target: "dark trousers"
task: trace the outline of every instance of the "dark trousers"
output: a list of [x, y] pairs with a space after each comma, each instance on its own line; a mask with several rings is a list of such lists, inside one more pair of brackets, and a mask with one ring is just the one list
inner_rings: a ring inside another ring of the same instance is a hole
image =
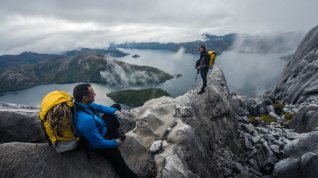
[[94, 149], [93, 151], [97, 153], [102, 155], [106, 160], [110, 162], [110, 163], [119, 175], [122, 178], [137, 178], [138, 176], [128, 167], [123, 158], [118, 148], [114, 148], [112, 149]]
[[114, 115], [108, 114], [104, 114], [102, 117], [102, 118], [104, 121], [107, 128], [107, 131], [105, 136], [107, 139], [120, 138], [118, 137], [119, 133], [118, 130], [120, 126], [120, 125], [117, 119]]
[[207, 85], [207, 76], [209, 68], [207, 67], [203, 67], [205, 68], [201, 68], [200, 71], [201, 76], [203, 81], [203, 84], [201, 90], [204, 90]]

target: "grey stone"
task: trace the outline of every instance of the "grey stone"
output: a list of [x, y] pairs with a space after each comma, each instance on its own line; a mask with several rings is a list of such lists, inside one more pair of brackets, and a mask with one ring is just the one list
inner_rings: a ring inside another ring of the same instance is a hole
[[281, 118], [281, 117], [277, 115], [277, 114], [273, 112], [269, 112], [269, 114], [268, 115], [272, 117], [273, 119], [274, 117], [277, 121], [282, 119]]
[[260, 141], [261, 137], [259, 136], [256, 136], [252, 137], [252, 141], [254, 145], [255, 144]]
[[232, 177], [233, 175], [233, 170], [228, 168], [226, 168], [225, 167], [223, 176], [226, 177]]
[[162, 142], [163, 144], [162, 140], [156, 140], [158, 141], [154, 141], [152, 145], [150, 147], [149, 151], [153, 153], [155, 153], [162, 149]]
[[302, 176], [298, 169], [298, 160], [296, 159], [292, 159], [288, 158], [286, 159], [279, 161], [281, 162], [276, 163], [274, 169], [273, 174], [275, 177], [292, 178], [298, 178], [302, 177]]
[[275, 145], [270, 145], [271, 150], [276, 154], [280, 154], [280, 150], [279, 146]]
[[245, 130], [251, 134], [253, 133], [255, 129], [253, 125], [251, 124], [244, 124], [242, 125]]
[[285, 103], [295, 104], [304, 102], [308, 98], [312, 96], [317, 96], [318, 82], [317, 77], [318, 55], [317, 51], [318, 41], [318, 25], [308, 32], [299, 45], [292, 58], [288, 63], [285, 68], [283, 72], [281, 77], [275, 86], [272, 94], [276, 101], [281, 101]]
[[249, 174], [247, 173], [249, 172], [244, 171], [240, 172], [237, 176], [236, 174], [235, 178], [250, 178]]
[[106, 175], [111, 178], [116, 178], [118, 177], [109, 164], [103, 157], [96, 154], [92, 152], [89, 154], [92, 159], [88, 159], [85, 153], [85, 150], [75, 150], [70, 152], [66, 152], [62, 154], [55, 152], [53, 148], [49, 147], [44, 143], [40, 144], [30, 143], [16, 143], [10, 143], [0, 144], [0, 165], [1, 169], [0, 173], [0, 177], [33, 177], [37, 178], [44, 177], [77, 177], [81, 178], [90, 177], [102, 177], [102, 175]]
[[315, 132], [305, 133], [307, 134], [302, 134], [301, 137], [292, 141], [286, 145], [285, 144], [284, 153], [284, 157], [291, 158], [297, 158], [303, 155], [308, 152], [318, 152], [318, 131], [313, 131]]
[[257, 163], [254, 159], [249, 159], [248, 162], [255, 170], [259, 171], [260, 170]]
[[273, 175], [277, 177], [289, 177], [293, 178], [304, 177], [313, 178], [317, 177], [318, 173], [318, 155], [314, 153], [308, 152], [299, 158], [287, 158], [282, 160], [275, 165], [275, 169], [274, 170]]
[[38, 114], [39, 109], [33, 109], [35, 108], [29, 109], [22, 106], [16, 105], [14, 107], [6, 107], [4, 102], [1, 108], [0, 106], [0, 143], [17, 142], [43, 143], [47, 142]]
[[246, 149], [251, 150], [253, 149], [253, 147], [248, 138], [248, 137], [245, 136], [244, 140], [245, 146]]
[[298, 138], [299, 138], [299, 134], [298, 134], [294, 132], [290, 132], [286, 133], [286, 138], [287, 138], [291, 140]]
[[267, 113], [272, 113], [270, 112], [275, 113], [275, 110], [273, 106], [271, 105], [269, 105], [266, 107]]
[[292, 121], [291, 121], [289, 126], [297, 132], [300, 133], [310, 132], [315, 130], [318, 125], [318, 107], [316, 106], [307, 106], [309, 107], [304, 107], [300, 109], [300, 110]]
[[264, 178], [265, 177], [261, 177], [264, 175], [262, 173], [258, 171], [253, 168], [251, 169], [250, 170], [250, 171], [254, 176], [251, 177], [256, 177], [256, 176], [260, 177]]
[[283, 148], [285, 145], [285, 143], [279, 140], [274, 140], [273, 143], [277, 145], [281, 148]]

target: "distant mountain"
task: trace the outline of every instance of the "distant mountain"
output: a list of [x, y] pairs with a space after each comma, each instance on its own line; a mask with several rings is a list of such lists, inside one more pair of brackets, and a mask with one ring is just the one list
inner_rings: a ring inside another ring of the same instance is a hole
[[259, 35], [241, 34], [237, 34], [233, 33], [221, 36], [207, 34], [203, 34], [205, 40], [199, 40], [190, 42], [178, 43], [170, 43], [148, 42], [137, 42], [118, 44], [113, 44], [110, 46], [117, 48], [143, 49], [149, 49], [154, 50], [158, 49], [163, 50], [177, 51], [182, 48], [184, 48], [186, 53], [198, 54], [198, 49], [200, 45], [205, 45], [209, 49], [215, 50], [219, 55], [223, 52], [227, 50], [235, 50], [240, 52], [251, 53], [262, 53], [262, 54], [288, 51], [296, 48], [302, 38], [303, 34], [298, 32], [287, 32], [285, 33], [274, 34], [268, 35]]
[[174, 77], [154, 67], [132, 65], [118, 61], [108, 59], [103, 55], [98, 53], [86, 52], [73, 57], [67, 57], [63, 56], [57, 57], [54, 60], [50, 59], [40, 61], [34, 64], [25, 64], [5, 70], [0, 73], [0, 92], [4, 92], [9, 91], [27, 88], [41, 84], [60, 83], [87, 82], [98, 83], [102, 83], [114, 86], [143, 85], [151, 85], [161, 83]]
[[59, 54], [42, 54], [31, 52], [25, 52], [18, 55], [6, 55], [0, 56], [0, 70], [6, 69], [8, 68], [17, 66], [23, 64], [34, 64], [40, 61], [48, 59], [52, 59], [53, 60], [58, 58], [67, 57], [73, 57], [77, 55], [90, 52], [93, 53], [106, 55], [114, 57], [122, 57], [128, 55], [128, 54], [114, 48], [102, 49], [98, 49], [80, 48], [80, 49], [69, 51]]
[[77, 55], [90, 52], [91, 53], [102, 54], [114, 57], [123, 57], [129, 55], [128, 53], [125, 53], [115, 48], [109, 47], [111, 48], [105, 49], [95, 49], [85, 48], [81, 48], [76, 50], [68, 51], [62, 54], [65, 56], [69, 57], [73, 57]]
[[8, 67], [16, 66], [22, 64], [33, 64], [45, 59], [51, 58], [52, 59], [56, 57], [61, 57], [61, 55], [53, 54], [42, 54], [30, 52], [25, 52], [18, 55], [6, 55], [0, 56], [0, 70], [3, 69], [10, 68]]
[[220, 54], [224, 51], [229, 49], [233, 43], [236, 38], [237, 34], [231, 33], [233, 34], [229, 34], [222, 36], [220, 36], [205, 34], [204, 35], [205, 40], [200, 40], [191, 42], [175, 43], [170, 43], [148, 42], [144, 42], [136, 43], [136, 42], [120, 44], [112, 44], [111, 46], [115, 48], [121, 48], [142, 49], [147, 49], [158, 50], [156, 49], [164, 50], [177, 51], [181, 48], [184, 48], [186, 53], [198, 54], [198, 49], [200, 45], [205, 45], [208, 49], [212, 49], [216, 51], [219, 55]]

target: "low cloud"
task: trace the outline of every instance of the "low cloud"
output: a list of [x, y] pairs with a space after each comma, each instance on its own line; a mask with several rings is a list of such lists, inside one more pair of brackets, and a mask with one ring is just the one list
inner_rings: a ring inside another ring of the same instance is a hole
[[96, 0], [87, 1], [83, 0], [32, 0], [25, 2], [14, 0], [2, 0], [0, 8], [0, 18], [2, 25], [0, 32], [0, 54], [15, 54], [25, 51], [46, 52], [50, 53], [82, 47], [103, 47], [112, 42], [150, 41], [169, 42], [193, 41], [201, 38], [202, 33], [218, 34], [220, 35], [233, 32], [238, 33], [258, 34], [265, 33], [293, 31], [307, 31], [317, 24], [318, 10], [317, 12], [318, 0], [282, 0], [278, 1], [272, 0], [263, 1], [247, 0], [238, 1], [206, 0], [193, 1], [189, 0], [178, 0], [172, 1], [168, 0], [154, 1], [137, 0], [133, 1], [127, 0], [110, 1]]

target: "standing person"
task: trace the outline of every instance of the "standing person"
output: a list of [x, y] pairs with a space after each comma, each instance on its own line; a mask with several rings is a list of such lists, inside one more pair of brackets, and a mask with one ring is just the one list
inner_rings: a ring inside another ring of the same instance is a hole
[[89, 149], [101, 155], [109, 161], [121, 178], [133, 178], [138, 177], [126, 164], [120, 152], [117, 147], [122, 143], [122, 139], [109, 139], [109, 140], [105, 138], [107, 130], [105, 123], [101, 118], [98, 113], [109, 114], [115, 115], [117, 118], [121, 118], [121, 112], [114, 108], [101, 105], [94, 103], [95, 93], [91, 85], [89, 84], [79, 84], [74, 88], [73, 92], [73, 96], [75, 100], [76, 118], [75, 124], [76, 126], [76, 133], [80, 138], [80, 140], [84, 140], [85, 146]]
[[199, 71], [203, 81], [203, 84], [200, 91], [196, 94], [203, 94], [205, 92], [205, 88], [207, 85], [207, 74], [208, 74], [210, 58], [206, 50], [206, 47], [202, 45], [201, 45], [199, 49], [200, 55], [200, 56], [199, 60], [197, 60], [195, 69], [196, 68]]

